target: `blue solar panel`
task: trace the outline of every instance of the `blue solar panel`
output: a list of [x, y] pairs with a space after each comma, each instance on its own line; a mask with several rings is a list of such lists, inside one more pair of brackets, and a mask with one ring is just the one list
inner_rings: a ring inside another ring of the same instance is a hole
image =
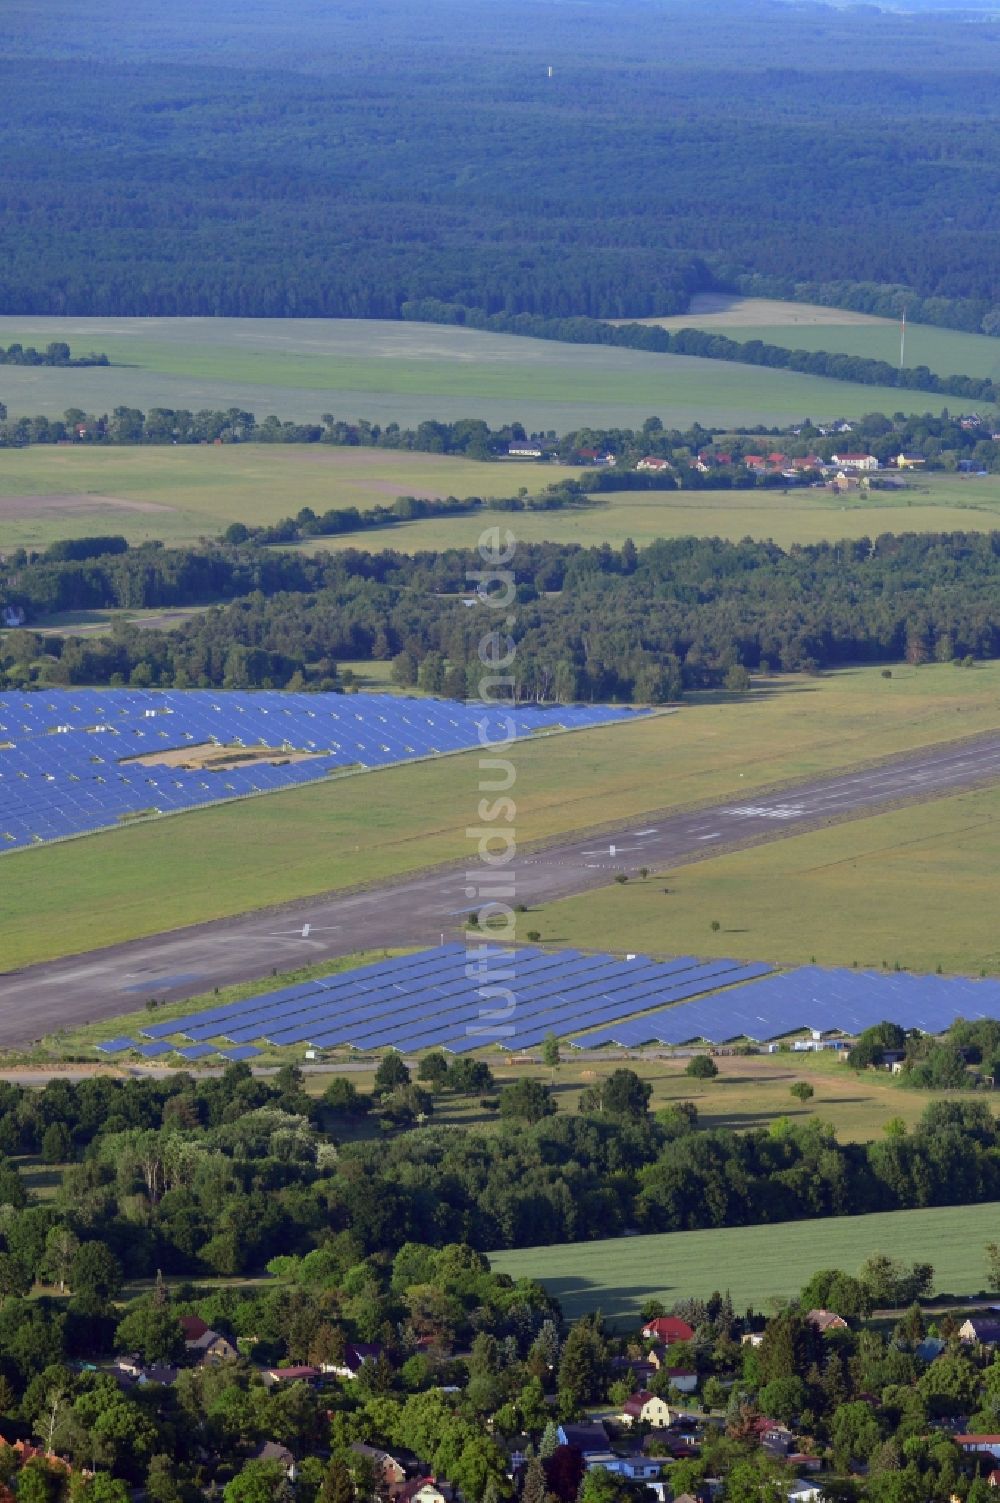
[[95, 1046], [99, 1051], [106, 1053], [119, 1053], [136, 1047], [135, 1041], [127, 1037], [118, 1037], [105, 1042], [99, 1043]]
[[[197, 690], [51, 690], [42, 694], [0, 695], [0, 778], [0, 853], [56, 839], [114, 827], [124, 818], [156, 815], [318, 780], [341, 769], [377, 767], [437, 753], [478, 747], [483, 733], [503, 741], [558, 729], [605, 725], [649, 712], [612, 706], [490, 706], [385, 695], [353, 695]], [[132, 758], [213, 743], [221, 747], [265, 748], [275, 753], [271, 762], [213, 770], [139, 763]], [[310, 753], [310, 761], [282, 762], [280, 756], [290, 751]]]
[[[733, 960], [699, 961], [691, 955], [663, 961], [561, 952], [450, 944], [260, 996], [153, 1027], [162, 1038], [182, 1036], [203, 1044], [224, 1037], [236, 1050], [261, 1039], [278, 1045], [345, 1046], [361, 1049], [443, 1047], [457, 1053], [492, 1042], [515, 1048], [536, 1044], [550, 1031], [563, 1037], [736, 983], [769, 968], [748, 968]], [[507, 990], [514, 993], [515, 1006], [507, 1006]]]

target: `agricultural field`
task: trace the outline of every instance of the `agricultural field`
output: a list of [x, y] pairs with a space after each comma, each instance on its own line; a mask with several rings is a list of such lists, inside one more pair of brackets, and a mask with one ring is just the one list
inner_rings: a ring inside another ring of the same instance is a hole
[[[657, 325], [671, 331], [690, 327], [718, 333], [740, 342], [755, 340], [789, 348], [850, 354], [899, 364], [901, 327], [899, 321], [814, 304], [707, 293], [694, 295], [690, 312], [665, 318], [640, 319], [635, 322]], [[1000, 378], [1000, 339], [922, 324], [907, 323], [905, 343], [905, 364], [911, 368], [923, 365], [942, 377], [955, 374]]]
[[[88, 949], [93, 944], [93, 912], [102, 913], [101, 941], [107, 944], [416, 870], [468, 855], [467, 811], [477, 806], [479, 758], [473, 753], [362, 774], [4, 856], [0, 951], [6, 969]], [[705, 801], [1000, 727], [1000, 662], [962, 672], [949, 665], [894, 668], [890, 681], [871, 668], [761, 682], [743, 700], [715, 694], [696, 698], [676, 714], [514, 745], [510, 751], [517, 768], [518, 828], [537, 840]]]
[[547, 906], [532, 916], [546, 943], [587, 945], [595, 933], [614, 934], [618, 948], [671, 955], [682, 951], [791, 964], [895, 966], [909, 971], [1000, 974], [1000, 937], [996, 921], [997, 882], [1000, 875], [1000, 789], [993, 786], [852, 821], [685, 866]]
[[276, 522], [308, 506], [317, 511], [354, 506], [363, 509], [390, 504], [402, 493], [426, 498], [511, 495], [523, 486], [534, 494], [560, 478], [578, 477], [580, 469], [531, 462], [487, 463], [455, 457], [369, 448], [339, 448], [311, 445], [231, 445], [223, 446], [116, 448], [48, 447], [0, 451], [0, 546], [42, 547], [55, 539], [107, 533], [124, 534], [133, 544], [153, 539], [186, 544], [206, 535], [216, 536], [235, 520], [252, 526]]
[[[714, 536], [737, 541], [747, 536], [785, 546], [877, 535], [884, 532], [991, 531], [1000, 527], [1000, 478], [929, 474], [922, 477], [904, 491], [874, 492], [863, 501], [856, 492], [844, 497], [819, 489], [781, 491], [768, 489], [601, 493], [590, 506], [580, 509], [517, 513], [502, 520], [522, 542], [548, 541], [598, 546], [606, 541], [618, 547], [629, 536], [639, 547], [662, 537]], [[483, 526], [481, 517], [466, 515], [444, 519], [433, 518], [331, 539], [317, 539], [298, 546], [311, 551], [362, 546], [368, 549], [392, 548], [404, 552], [474, 546]]]
[[701, 1230], [491, 1253], [491, 1266], [514, 1277], [538, 1277], [559, 1300], [568, 1319], [598, 1309], [611, 1323], [635, 1323], [644, 1299], [658, 1296], [668, 1305], [684, 1297], [707, 1298], [714, 1290], [729, 1291], [737, 1308], [765, 1308], [772, 1298], [787, 1299], [821, 1268], [839, 1267], [852, 1274], [874, 1252], [886, 1252], [904, 1261], [929, 1261], [935, 1269], [935, 1292], [968, 1296], [983, 1287], [986, 1275], [985, 1242], [996, 1239], [1000, 1224], [1000, 1203], [932, 1208], [762, 1226]]
[[0, 344], [66, 341], [77, 355], [93, 350], [108, 353], [112, 366], [72, 369], [8, 366], [0, 369], [0, 396], [12, 415], [60, 416], [71, 405], [102, 414], [119, 405], [196, 409], [235, 407], [312, 422], [325, 414], [409, 426], [426, 419], [482, 418], [494, 425], [517, 420], [533, 430], [567, 431], [583, 426], [637, 426], [654, 413], [669, 427], [782, 424], [809, 416], [816, 420], [857, 417], [869, 411], [923, 410], [942, 401], [927, 396], [697, 358], [568, 344], [445, 326], [377, 320], [55, 318], [0, 316]]

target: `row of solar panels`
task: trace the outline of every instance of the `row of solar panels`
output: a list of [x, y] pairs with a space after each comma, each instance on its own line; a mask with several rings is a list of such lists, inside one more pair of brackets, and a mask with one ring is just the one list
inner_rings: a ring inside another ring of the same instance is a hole
[[705, 962], [689, 956], [667, 961], [535, 950], [493, 951], [470, 967], [465, 945], [452, 944], [315, 981], [310, 981], [141, 1030], [149, 1038], [183, 1037], [196, 1043], [220, 1038], [235, 1043], [259, 1039], [274, 1045], [347, 1046], [364, 1051], [392, 1046], [409, 1052], [437, 1046], [457, 1054], [493, 1043], [519, 1049], [540, 1043], [550, 1031], [565, 1036], [770, 973], [770, 966], [721, 959]]
[[392, 1047], [411, 1052], [438, 1047], [458, 1055], [492, 1043], [516, 1050], [538, 1045], [550, 1032], [586, 1049], [612, 1045], [723, 1043], [740, 1037], [764, 1042], [806, 1029], [854, 1035], [886, 1019], [935, 1035], [960, 1018], [1000, 1018], [1000, 981], [805, 967], [777, 975], [767, 964], [680, 957], [666, 961], [598, 955], [483, 946], [471, 951], [457, 942], [304, 983], [143, 1028], [141, 1033], [161, 1055], [175, 1051], [174, 1039], [188, 1041], [176, 1051], [191, 1059], [190, 1048], [212, 1053], [214, 1041], [227, 1040], [226, 1054], [255, 1040], [273, 1045], [348, 1046], [364, 1051]]
[[178, 1047], [163, 1043], [143, 1043], [128, 1037], [118, 1037], [95, 1046], [102, 1054], [112, 1055], [133, 1051], [146, 1060], [153, 1060], [171, 1055], [178, 1055], [186, 1061], [193, 1062], [213, 1056], [220, 1056], [231, 1063], [258, 1057], [262, 1051], [252, 1045], [225, 1049], [203, 1044]]
[[[609, 706], [502, 707], [381, 695], [322, 695], [270, 692], [68, 690], [32, 696], [0, 696], [0, 851], [114, 826], [126, 815], [174, 812], [216, 801], [286, 788], [322, 779], [337, 768], [378, 766], [507, 739], [528, 736], [537, 731], [602, 725], [641, 713]], [[121, 759], [213, 741], [221, 744], [319, 751], [307, 761], [254, 765], [211, 771], [123, 763]]]

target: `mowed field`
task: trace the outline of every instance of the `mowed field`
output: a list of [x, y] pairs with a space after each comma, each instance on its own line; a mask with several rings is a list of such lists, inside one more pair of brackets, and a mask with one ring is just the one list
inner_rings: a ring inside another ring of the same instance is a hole
[[120, 448], [50, 447], [0, 451], [0, 547], [43, 546], [55, 539], [106, 533], [124, 534], [133, 544], [153, 539], [180, 543], [218, 534], [234, 520], [251, 525], [274, 523], [310, 505], [316, 512], [352, 506], [364, 509], [392, 503], [401, 493], [427, 498], [478, 495], [485, 498], [514, 494], [523, 485], [533, 494], [559, 479], [580, 475], [577, 468], [517, 461], [486, 463], [455, 457], [379, 449], [250, 444], [221, 446]]
[[722, 1228], [491, 1253], [491, 1266], [516, 1278], [538, 1278], [559, 1299], [569, 1319], [597, 1309], [615, 1323], [636, 1322], [643, 1299], [654, 1296], [669, 1304], [685, 1297], [706, 1298], [715, 1290], [729, 1291], [737, 1308], [763, 1309], [771, 1298], [794, 1296], [816, 1270], [838, 1266], [853, 1275], [873, 1252], [885, 1252], [904, 1261], [930, 1261], [935, 1270], [934, 1292], [971, 1295], [984, 1288], [986, 1277], [984, 1245], [1000, 1234], [1000, 1202], [972, 1206], [943, 1207], [741, 1228]]
[[[470, 853], [465, 833], [479, 801], [478, 756], [466, 755], [368, 773], [0, 857], [4, 899], [0, 914], [0, 952], [4, 969], [335, 889], [411, 872]], [[1000, 662], [962, 672], [949, 665], [894, 668], [892, 680], [882, 680], [878, 669], [849, 670], [823, 677], [779, 679], [736, 702], [713, 696], [684, 706], [680, 712], [623, 726], [544, 738], [514, 746], [518, 839], [526, 843], [757, 788], [1000, 727]]]
[[227, 319], [79, 319], [6, 316], [0, 319], [0, 343], [44, 344], [64, 339], [75, 352], [102, 351], [114, 362], [109, 368], [53, 369], [10, 366], [0, 370], [0, 395], [12, 414], [59, 416], [72, 405], [102, 414], [119, 405], [196, 409], [236, 407], [314, 422], [323, 414], [413, 425], [424, 419], [482, 418], [494, 425], [518, 420], [532, 430], [568, 431], [583, 426], [637, 426], [654, 413], [669, 427], [782, 424], [809, 416], [816, 420], [857, 417], [868, 411], [924, 410], [938, 398], [696, 358], [563, 343], [442, 326], [388, 321]]
[[[604, 492], [588, 508], [558, 511], [523, 512], [500, 519], [523, 542], [551, 541], [596, 546], [606, 542], [619, 546], [628, 537], [641, 546], [662, 537], [713, 536], [737, 541], [747, 537], [773, 541], [782, 546], [878, 535], [885, 532], [992, 531], [1000, 526], [1000, 476], [931, 475], [923, 476], [904, 492], [875, 492], [864, 502], [855, 493], [844, 498], [819, 489], [727, 491]], [[332, 539], [318, 539], [299, 546], [308, 551], [362, 546], [368, 549], [392, 548], [403, 552], [474, 546], [484, 523], [480, 517], [469, 515], [443, 519], [429, 519]]]
[[997, 893], [1000, 886], [1000, 788], [993, 786], [786, 838], [556, 903], [536, 911], [532, 919], [546, 943], [592, 946], [594, 934], [614, 935], [616, 948], [666, 954], [684, 952], [798, 964], [894, 966], [915, 972], [1000, 973], [1000, 929], [997, 924]]
[[[756, 340], [788, 348], [856, 355], [899, 364], [901, 327], [899, 321], [819, 305], [712, 293], [695, 295], [689, 313], [663, 318], [635, 320], [674, 331], [684, 328], [696, 328], [718, 333], [741, 342]], [[924, 365], [940, 376], [959, 374], [994, 378], [1000, 377], [1000, 338], [907, 322], [904, 363], [911, 368]]]

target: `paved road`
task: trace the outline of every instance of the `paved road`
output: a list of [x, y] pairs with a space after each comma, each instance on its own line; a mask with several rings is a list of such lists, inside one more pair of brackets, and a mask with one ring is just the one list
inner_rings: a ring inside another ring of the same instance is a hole
[[[156, 936], [0, 976], [0, 1047], [25, 1044], [63, 1027], [113, 1017], [138, 1006], [151, 997], [173, 1001], [226, 985], [361, 950], [437, 941], [460, 933], [465, 913], [478, 906], [464, 866], [450, 866], [352, 893], [321, 896], [285, 906]], [[522, 855], [515, 864], [516, 901], [533, 904], [605, 886], [617, 871], [666, 870], [680, 862], [783, 837], [828, 821], [857, 817], [891, 804], [937, 797], [1000, 778], [999, 734], [955, 744], [932, 747], [872, 766], [805, 781], [776, 792], [730, 800], [696, 811], [655, 815], [617, 832], [586, 835]], [[479, 883], [483, 873], [470, 846], [472, 879]], [[595, 948], [611, 939], [595, 935]]]

